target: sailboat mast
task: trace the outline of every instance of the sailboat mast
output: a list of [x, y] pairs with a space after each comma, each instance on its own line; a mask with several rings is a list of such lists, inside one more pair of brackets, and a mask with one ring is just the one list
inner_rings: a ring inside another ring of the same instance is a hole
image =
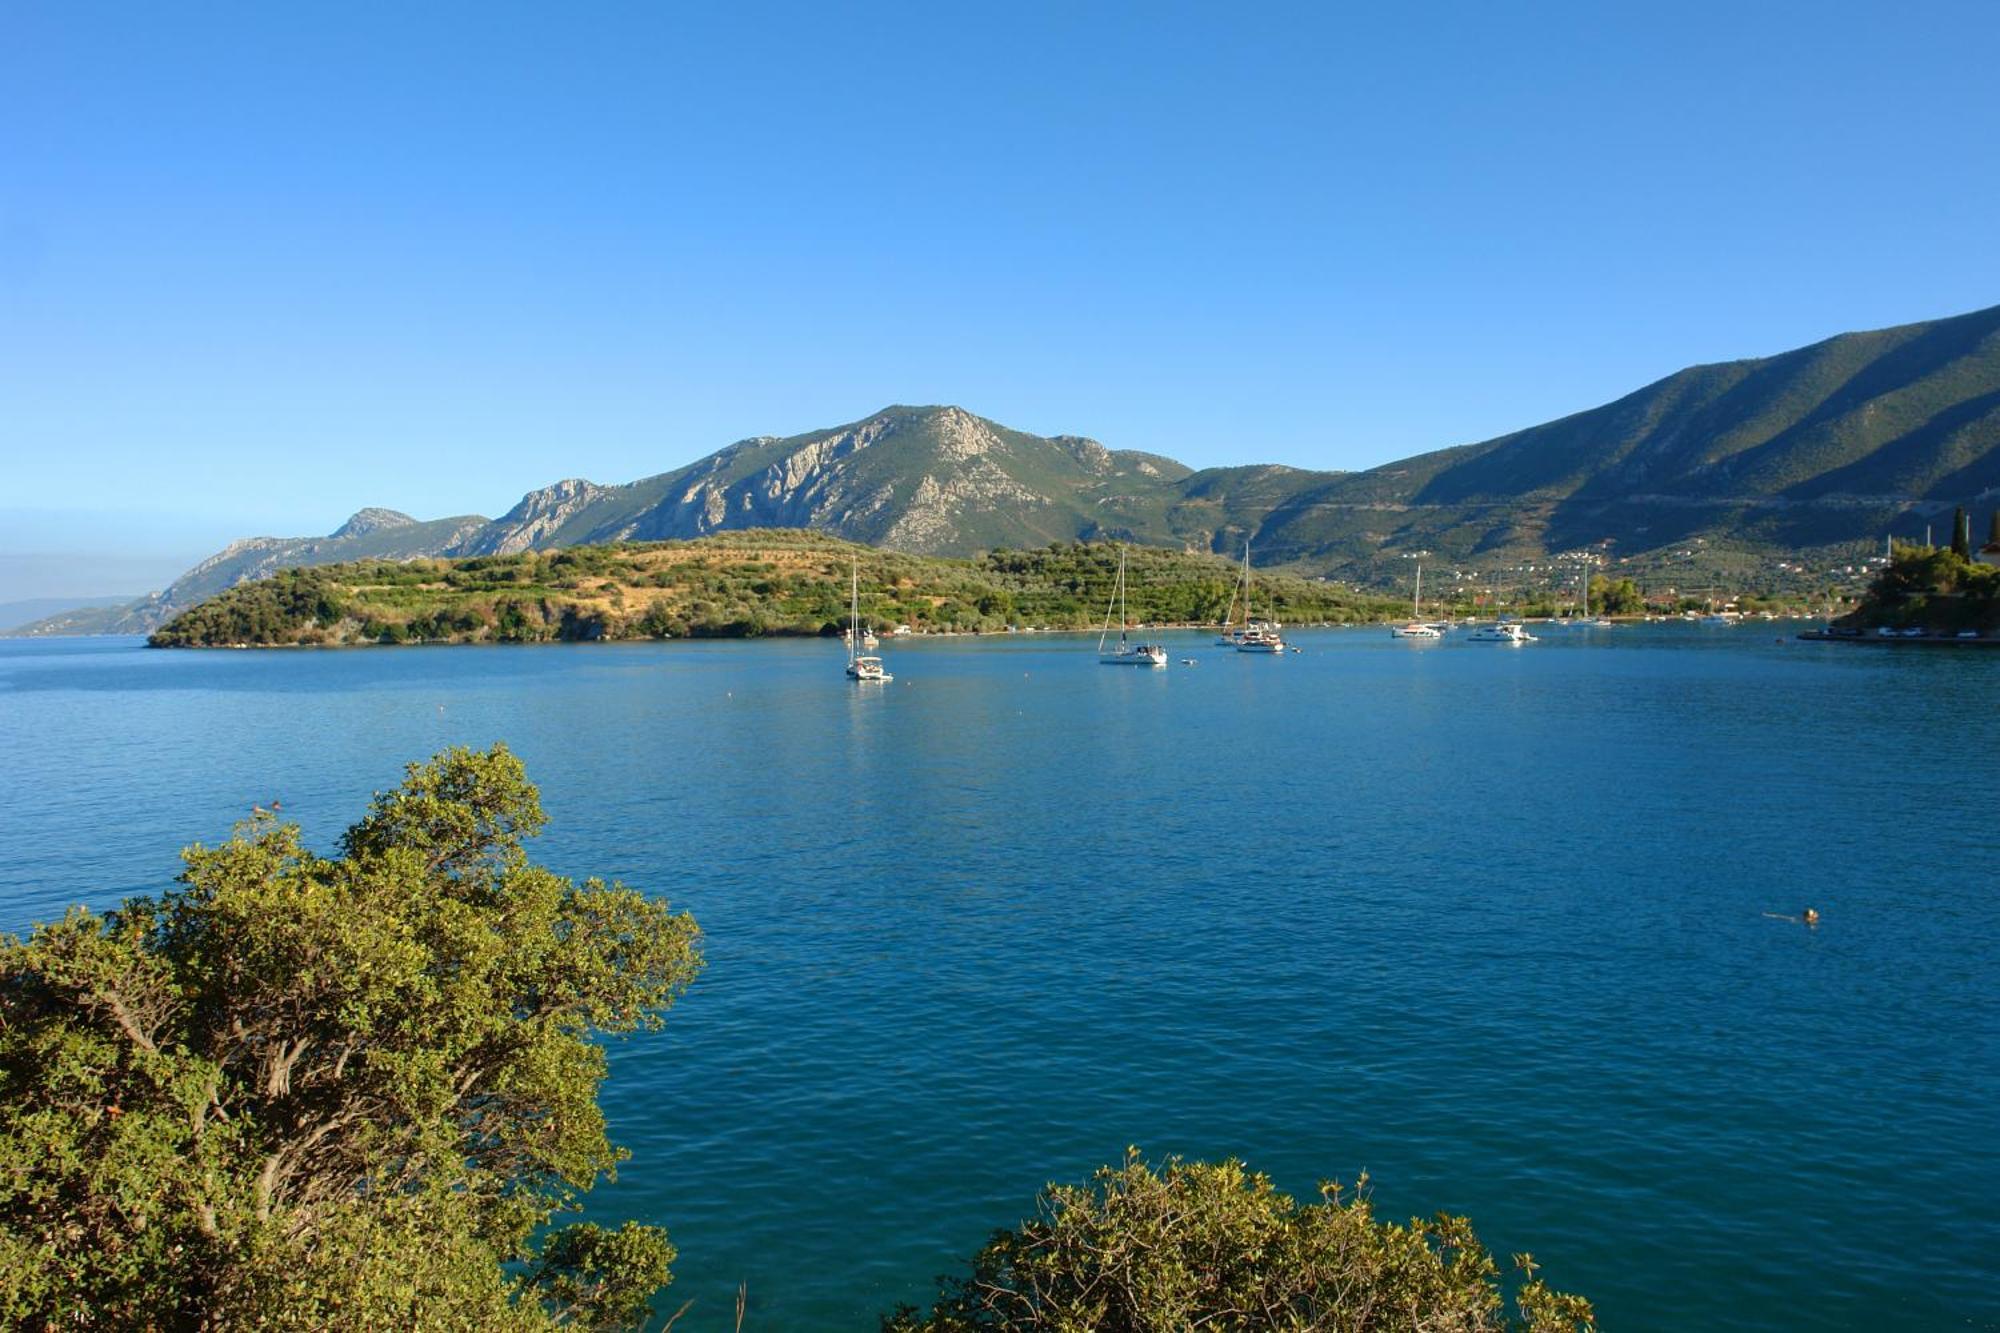
[[1126, 548], [1121, 545], [1119, 574], [1118, 579], [1119, 605], [1119, 613], [1121, 633], [1121, 646], [1126, 642], [1129, 617], [1127, 609], [1126, 570]]
[[[1105, 623], [1101, 629], [1098, 650], [1102, 656], [1113, 612], [1118, 602], [1123, 576], [1123, 549], [1121, 545], [1121, 563], [1114, 584], [1113, 598], [1108, 599]], [[1123, 632], [1121, 625], [1121, 637]]]
[[1246, 627], [1255, 621], [1251, 608], [1250, 577], [1250, 543], [1246, 538], [1245, 547], [1243, 585], [1243, 592], [1246, 615]]
[[1420, 562], [1417, 568], [1415, 586], [1413, 597], [1413, 620], [1421, 620], [1421, 581], [1422, 567]]
[[860, 638], [858, 624], [858, 555], [853, 560], [851, 576], [851, 600], [849, 637], [850, 663], [857, 659], [860, 647]]

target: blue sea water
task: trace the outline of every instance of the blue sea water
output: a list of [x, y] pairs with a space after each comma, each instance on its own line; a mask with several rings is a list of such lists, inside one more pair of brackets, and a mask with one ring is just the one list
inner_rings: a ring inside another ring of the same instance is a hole
[[[1367, 1169], [1384, 1213], [1466, 1212], [1499, 1255], [1531, 1249], [1555, 1284], [1591, 1296], [1609, 1328], [1941, 1328], [2000, 1323], [2000, 857], [2000, 654], [1781, 643], [1778, 630], [1672, 626], [1550, 631], [1534, 646], [1397, 642], [1380, 630], [1300, 631], [1298, 656], [1253, 658], [1173, 635], [1169, 670], [1100, 669], [1087, 641], [1038, 635], [888, 644], [893, 685], [853, 686], [832, 643], [780, 642], [274, 652], [148, 652], [129, 639], [0, 643], [0, 929], [169, 885], [182, 843], [222, 838], [253, 803], [276, 800], [325, 846], [410, 761], [452, 743], [507, 742], [524, 757], [553, 819], [536, 855], [563, 873], [621, 878], [693, 910], [710, 965], [659, 1034], [617, 1045], [604, 1102], [631, 1162], [592, 1198], [593, 1215], [665, 1223], [681, 1249], [672, 1303], [696, 1301], [678, 1328], [729, 1328], [737, 1283], [748, 1284], [751, 1329], [872, 1328], [875, 1312], [924, 1295], [1050, 1180], [1078, 1180], [1135, 1144], [1150, 1155], [1239, 1156], [1295, 1192]], [[1778, 919], [1813, 905], [1818, 929]]]

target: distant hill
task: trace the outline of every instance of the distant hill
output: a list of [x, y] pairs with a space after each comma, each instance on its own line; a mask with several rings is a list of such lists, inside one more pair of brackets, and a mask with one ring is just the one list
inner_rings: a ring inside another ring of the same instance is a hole
[[[840, 635], [848, 619], [851, 571], [858, 569], [862, 615], [878, 631], [909, 624], [917, 631], [1003, 632], [1012, 627], [1079, 630], [1103, 624], [1123, 546], [1112, 543], [1066, 543], [955, 560], [846, 543], [809, 530], [739, 530], [688, 541], [579, 545], [549, 552], [402, 561], [362, 561], [284, 570], [272, 578], [242, 583], [169, 620], [150, 639], [156, 647], [264, 646]], [[1237, 567], [1214, 555], [1140, 547], [1129, 549], [1128, 606], [1134, 621], [1214, 624], [1236, 607]], [[1403, 602], [1364, 597], [1341, 585], [1270, 574], [1254, 584], [1257, 609], [1291, 623], [1367, 621], [1403, 609]]]
[[67, 598], [45, 597], [0, 603], [0, 631], [14, 629], [60, 613], [80, 613], [107, 608], [117, 608], [129, 605], [136, 599], [129, 597], [109, 596], [88, 598]]
[[315, 538], [258, 537], [240, 540], [196, 565], [164, 590], [122, 605], [97, 606], [55, 614], [9, 631], [16, 636], [148, 633], [175, 615], [240, 582], [262, 578], [282, 568], [370, 558], [396, 560], [441, 554], [457, 547], [489, 522], [478, 515], [421, 522], [394, 510], [370, 508], [359, 511], [332, 534]]
[[1266, 465], [1196, 470], [1159, 455], [1109, 448], [1085, 437], [1028, 435], [951, 406], [891, 406], [860, 421], [800, 435], [744, 439], [684, 467], [618, 486], [573, 478], [530, 493], [497, 521], [469, 517], [419, 522], [395, 511], [366, 509], [325, 539], [250, 539], [209, 558], [154, 600], [39, 625], [101, 623], [120, 631], [146, 631], [221, 589], [287, 565], [515, 552], [611, 542], [686, 539], [736, 529], [796, 526], [899, 551], [947, 556], [1097, 537], [1233, 554], [1250, 539], [1260, 564], [1372, 582], [1401, 580], [1410, 552], [1465, 566], [1492, 567], [1591, 545], [1634, 556], [1692, 545], [1756, 556], [1878, 541], [1891, 527], [1907, 537], [1957, 504], [1985, 511], [2000, 499], [2000, 309], [1835, 338], [1777, 356], [1688, 368], [1606, 405], [1478, 444], [1450, 448], [1351, 474]]

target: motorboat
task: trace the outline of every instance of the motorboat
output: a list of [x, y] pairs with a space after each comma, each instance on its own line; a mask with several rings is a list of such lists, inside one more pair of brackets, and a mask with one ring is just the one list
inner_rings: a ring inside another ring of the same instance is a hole
[[1537, 641], [1535, 636], [1528, 633], [1524, 626], [1516, 622], [1502, 622], [1491, 625], [1483, 625], [1474, 630], [1468, 637], [1470, 641], [1483, 642], [1497, 642], [1523, 644]]
[[1239, 652], [1254, 653], [1281, 654], [1286, 651], [1286, 645], [1277, 626], [1266, 622], [1254, 622], [1242, 632], [1234, 645]]

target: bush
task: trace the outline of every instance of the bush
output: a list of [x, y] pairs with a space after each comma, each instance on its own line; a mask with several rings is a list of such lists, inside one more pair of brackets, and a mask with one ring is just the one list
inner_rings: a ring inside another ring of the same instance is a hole
[[1320, 1202], [1301, 1206], [1237, 1163], [1206, 1164], [1170, 1159], [1157, 1171], [1133, 1154], [1121, 1168], [1102, 1168], [1091, 1187], [1052, 1186], [1042, 1197], [1040, 1215], [1014, 1231], [998, 1231], [974, 1259], [969, 1277], [941, 1279], [941, 1296], [927, 1314], [906, 1306], [881, 1320], [885, 1333], [1031, 1333], [1041, 1330], [1158, 1333], [1196, 1328], [1237, 1333], [1275, 1329], [1368, 1331], [1524, 1329], [1539, 1333], [1595, 1328], [1588, 1302], [1552, 1291], [1534, 1275], [1530, 1256], [1515, 1256], [1529, 1275], [1517, 1294], [1520, 1321], [1506, 1318], [1494, 1263], [1464, 1218], [1444, 1216], [1403, 1226], [1374, 1220], [1364, 1176], [1355, 1191], [1323, 1184]]

